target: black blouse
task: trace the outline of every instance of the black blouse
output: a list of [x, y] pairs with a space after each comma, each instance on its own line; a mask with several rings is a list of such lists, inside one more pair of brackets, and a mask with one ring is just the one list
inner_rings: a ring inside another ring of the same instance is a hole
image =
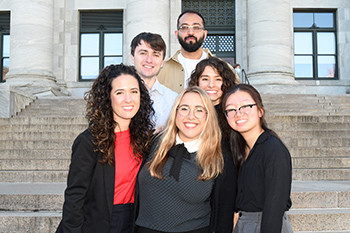
[[290, 153], [281, 140], [274, 136], [270, 132], [264, 131], [259, 137], [249, 154], [247, 159], [244, 163], [238, 178], [238, 190], [236, 202], [236, 209], [247, 212], [262, 212], [261, 233], [281, 233], [283, 215], [285, 211], [289, 210], [292, 204], [290, 197], [292, 177], [292, 166]]

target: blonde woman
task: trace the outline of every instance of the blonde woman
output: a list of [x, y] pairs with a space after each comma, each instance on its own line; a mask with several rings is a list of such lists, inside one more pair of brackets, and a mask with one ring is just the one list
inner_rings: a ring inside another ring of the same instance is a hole
[[176, 99], [165, 129], [156, 139], [152, 147], [146, 164], [140, 172], [138, 177], [139, 199], [138, 214], [135, 231], [139, 233], [166, 232], [190, 232], [194, 233], [223, 232], [232, 232], [232, 223], [234, 207], [236, 185], [235, 180], [236, 172], [232, 157], [221, 149], [221, 132], [218, 128], [217, 114], [210, 98], [201, 88], [194, 86], [183, 90]]

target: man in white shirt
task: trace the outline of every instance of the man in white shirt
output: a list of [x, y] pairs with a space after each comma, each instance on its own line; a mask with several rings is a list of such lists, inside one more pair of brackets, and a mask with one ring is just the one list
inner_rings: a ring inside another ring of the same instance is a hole
[[201, 60], [207, 58], [212, 55], [208, 49], [203, 49], [202, 45], [207, 36], [207, 32], [205, 29], [205, 22], [203, 16], [199, 12], [192, 10], [187, 10], [180, 14], [177, 21], [177, 29], [175, 34], [182, 48], [176, 52], [170, 59], [166, 61], [158, 76], [160, 82], [171, 89], [179, 93], [182, 90], [187, 87], [189, 77], [197, 64]]
[[[175, 33], [181, 47], [172, 57], [167, 60], [157, 76], [160, 82], [169, 88], [178, 93], [187, 87], [190, 76], [198, 63], [202, 60], [214, 55], [207, 49], [203, 49], [202, 45], [207, 36], [207, 30], [205, 30], [205, 21], [203, 17], [199, 12], [192, 10], [186, 10], [180, 14], [177, 20], [177, 29]], [[234, 72], [238, 81], [239, 78], [235, 71]]]
[[133, 39], [130, 46], [131, 48], [131, 59], [139, 76], [144, 80], [146, 86], [149, 91], [150, 96], [153, 101], [153, 107], [155, 111], [156, 132], [164, 128], [173, 104], [178, 94], [160, 83], [159, 83], [157, 76], [160, 70], [163, 65], [166, 51], [166, 44], [160, 35], [146, 32], [142, 32]]

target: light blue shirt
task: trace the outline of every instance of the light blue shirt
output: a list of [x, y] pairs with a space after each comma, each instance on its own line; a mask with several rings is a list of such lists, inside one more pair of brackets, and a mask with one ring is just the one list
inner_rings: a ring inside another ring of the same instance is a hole
[[150, 91], [149, 90], [150, 97], [153, 101], [153, 107], [155, 111], [155, 116], [154, 120], [156, 124], [155, 130], [156, 129], [160, 127], [165, 127], [165, 125], [174, 102], [178, 94], [160, 83], [156, 77], [156, 80]]

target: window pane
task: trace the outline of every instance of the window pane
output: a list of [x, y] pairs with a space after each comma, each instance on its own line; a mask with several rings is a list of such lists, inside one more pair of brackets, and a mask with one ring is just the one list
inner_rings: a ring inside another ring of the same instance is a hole
[[312, 54], [312, 32], [295, 32], [294, 35], [294, 48], [295, 54]]
[[104, 34], [104, 54], [107, 55], [122, 55], [122, 33], [108, 33]]
[[321, 33], [317, 33], [317, 42], [318, 54], [335, 54], [335, 34], [332, 32], [328, 33], [324, 32], [319, 32]]
[[209, 49], [212, 53], [216, 54], [216, 44], [217, 36], [209, 35], [208, 35], [205, 40], [202, 47], [205, 48]]
[[315, 23], [317, 27], [333, 27], [333, 13], [315, 13]]
[[2, 73], [3, 71], [3, 77], [2, 75], [4, 81], [5, 79], [5, 77], [9, 70], [9, 58], [5, 58], [4, 60], [3, 58], [3, 68]]
[[81, 37], [81, 56], [88, 56], [95, 55], [99, 55], [99, 34], [82, 34]]
[[293, 14], [294, 27], [306, 27], [308, 28], [312, 26], [313, 24], [313, 13], [302, 13], [298, 12]]
[[331, 78], [335, 77], [335, 57], [333, 56], [319, 56], [318, 59], [318, 76], [320, 77], [324, 77]]
[[8, 35], [4, 35], [3, 38], [3, 52], [2, 56], [5, 57], [9, 57], [10, 43], [10, 36]]
[[87, 57], [85, 58], [81, 58], [81, 78], [84, 79], [96, 79], [99, 73], [99, 58], [97, 57]]
[[219, 50], [221, 52], [234, 52], [234, 36], [226, 35], [224, 36], [218, 36], [218, 40]]
[[313, 78], [313, 67], [312, 56], [295, 56], [294, 60], [295, 62], [295, 76], [298, 77], [302, 77]]
[[104, 67], [112, 64], [118, 64], [122, 63], [122, 57], [105, 57], [104, 60]]

